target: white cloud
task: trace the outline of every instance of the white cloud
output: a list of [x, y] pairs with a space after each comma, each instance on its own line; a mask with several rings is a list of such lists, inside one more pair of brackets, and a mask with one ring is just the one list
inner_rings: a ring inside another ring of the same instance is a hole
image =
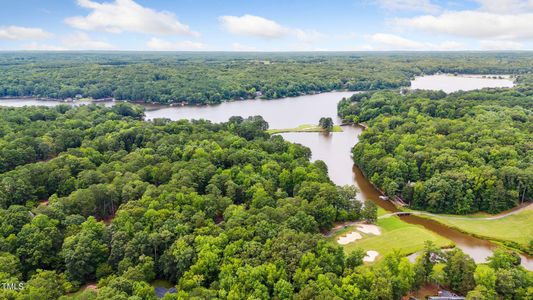
[[387, 10], [394, 11], [400, 10], [407, 11], [419, 11], [427, 13], [435, 13], [440, 11], [441, 9], [439, 6], [433, 3], [429, 0], [376, 0], [377, 4], [381, 7]]
[[233, 43], [232, 45], [232, 49], [235, 51], [255, 51], [257, 50], [256, 47], [245, 45], [238, 43]]
[[286, 51], [305, 52], [326, 51], [329, 51], [329, 49], [322, 47], [318, 47], [314, 45], [307, 43], [292, 43], [294, 44], [287, 45], [280, 49], [275, 49], [275, 51]]
[[386, 47], [390, 47], [394, 49], [410, 49], [408, 50], [417, 49], [422, 49], [426, 47], [423, 43], [404, 38], [396, 35], [383, 33], [378, 33], [371, 36], [370, 39], [373, 43], [376, 43]]
[[363, 45], [358, 45], [349, 47], [341, 50], [345, 51], [372, 51], [376, 50], [375, 47], [369, 44], [361, 44]]
[[65, 19], [67, 24], [78, 29], [103, 31], [112, 33], [131, 32], [160, 35], [198, 35], [186, 25], [181, 23], [172, 12], [158, 11], [142, 6], [131, 0], [116, 0], [113, 2], [107, 2], [101, 3], [88, 0], [77, 0], [78, 6], [92, 10], [87, 16], [77, 16]]
[[533, 39], [533, 13], [511, 14], [498, 14], [489, 12], [475, 11], [454, 11], [446, 12], [438, 16], [426, 15], [409, 18], [401, 18], [394, 21], [396, 24], [410, 28], [427, 31], [433, 33], [447, 34], [464, 37], [497, 40], [501, 39], [506, 40]]
[[115, 48], [114, 46], [106, 42], [102, 41], [95, 40], [85, 33], [81, 32], [77, 32], [67, 36], [62, 39], [62, 43], [67, 49], [72, 50], [110, 50]]
[[434, 51], [435, 50], [441, 50], [445, 51], [452, 50], [470, 50], [465, 48], [465, 45], [459, 42], [453, 41], [446, 41], [433, 46], [435, 47]]
[[499, 14], [516, 13], [520, 13], [533, 10], [533, 0], [476, 0], [480, 5], [480, 10]]
[[420, 42], [405, 38], [397, 35], [385, 33], [377, 33], [369, 37], [372, 44], [371, 49], [374, 50], [456, 50], [460, 49], [464, 46], [457, 42], [452, 41], [448, 41], [436, 44], [434, 43]]
[[280, 38], [287, 34], [290, 30], [282, 26], [276, 22], [262, 17], [247, 14], [240, 17], [236, 16], [222, 16], [218, 18], [224, 29], [233, 34], [240, 35], [261, 37], [264, 38]]
[[160, 51], [185, 51], [204, 50], [207, 46], [204, 44], [199, 42], [187, 41], [169, 41], [154, 37], [147, 42], [147, 45], [150, 49]]
[[305, 30], [297, 28], [292, 28], [281, 25], [275, 21], [258, 16], [250, 15], [247, 14], [242, 16], [223, 16], [219, 17], [219, 21], [224, 29], [232, 34], [256, 37], [268, 39], [276, 39], [286, 37], [293, 37], [303, 43], [314, 43], [326, 37], [321, 33], [315, 30]]
[[30, 40], [45, 39], [50, 38], [51, 34], [39, 28], [22, 27], [16, 26], [7, 26], [5, 27], [0, 27], [0, 39], [15, 40]]
[[506, 41], [496, 40], [498, 41], [490, 40], [483, 40], [479, 42], [481, 50], [519, 50], [523, 49], [523, 44], [518, 42], [510, 41]]
[[310, 30], [306, 31], [299, 29], [293, 29], [292, 32], [298, 40], [304, 43], [314, 43], [324, 39], [325, 35], [315, 30]]
[[111, 50], [116, 48], [114, 46], [106, 42], [95, 40], [85, 33], [81, 32], [76, 32], [60, 39], [60, 44], [58, 45], [38, 43], [34, 42], [22, 45], [20, 50], [53, 51], [59, 51], [82, 50]]

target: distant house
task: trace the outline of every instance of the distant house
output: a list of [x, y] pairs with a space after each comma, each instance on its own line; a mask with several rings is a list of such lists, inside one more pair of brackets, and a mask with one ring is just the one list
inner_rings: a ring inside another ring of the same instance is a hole
[[155, 291], [156, 295], [159, 299], [163, 298], [167, 293], [169, 294], [173, 294], [177, 292], [177, 289], [174, 287], [172, 287], [168, 289], [164, 287], [157, 286], [156, 288], [155, 286]]
[[430, 300], [464, 300], [465, 298], [466, 297], [459, 296], [454, 293], [453, 293], [449, 291], [443, 290], [438, 292], [438, 296], [431, 296], [427, 298]]
[[383, 201], [389, 200], [389, 197], [382, 195], [383, 196], [379, 196], [380, 201], [381, 200], [385, 200]]
[[261, 91], [257, 91], [256, 93], [255, 91], [255, 96], [257, 97], [261, 97], [263, 95]]

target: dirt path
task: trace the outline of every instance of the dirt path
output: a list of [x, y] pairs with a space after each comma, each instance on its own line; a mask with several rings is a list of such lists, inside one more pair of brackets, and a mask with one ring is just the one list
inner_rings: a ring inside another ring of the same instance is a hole
[[386, 214], [377, 218], [380, 219], [387, 218], [396, 215], [404, 215], [408, 214], [415, 215], [424, 215], [433, 217], [438, 218], [443, 218], [459, 220], [494, 220], [501, 219], [506, 217], [520, 212], [526, 210], [533, 210], [533, 203], [528, 203], [517, 207], [509, 211], [501, 213], [497, 215], [489, 217], [481, 217], [477, 218], [473, 217], [463, 217], [447, 216], [435, 214], [430, 213], [421, 211], [414, 211], [398, 212]]

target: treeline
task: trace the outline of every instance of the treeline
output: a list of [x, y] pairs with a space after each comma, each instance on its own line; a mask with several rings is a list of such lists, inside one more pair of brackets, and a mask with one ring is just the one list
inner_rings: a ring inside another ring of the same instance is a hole
[[409, 92], [405, 95], [395, 92], [383, 92], [358, 94], [339, 103], [339, 114], [345, 121], [367, 123], [370, 127], [361, 135], [359, 143], [353, 149], [354, 160], [368, 178], [388, 195], [402, 197], [412, 208], [441, 213], [464, 214], [482, 211], [496, 213], [533, 199], [533, 150], [532, 146], [533, 128], [533, 94], [530, 88], [519, 86], [513, 89], [487, 89], [479, 91], [453, 93], [447, 96], [444, 92], [417, 91]]
[[181, 102], [192, 104], [218, 103], [227, 100], [261, 97], [265, 100], [311, 93], [343, 89], [355, 91], [397, 88], [410, 85], [410, 79], [417, 75], [441, 72], [495, 74], [523, 74], [531, 71], [533, 55], [526, 53], [392, 53], [388, 54], [352, 53], [313, 54], [307, 53], [222, 54], [204, 53], [197, 54], [185, 53], [59, 53], [4, 52], [0, 54], [0, 97], [13, 97], [28, 96], [61, 99], [84, 97], [99, 99], [111, 97], [121, 100], [164, 103]]

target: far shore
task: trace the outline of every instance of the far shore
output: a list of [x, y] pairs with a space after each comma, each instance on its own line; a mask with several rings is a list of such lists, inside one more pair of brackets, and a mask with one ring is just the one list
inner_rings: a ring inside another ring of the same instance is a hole
[[[228, 102], [252, 100], [275, 100], [287, 98], [292, 98], [302, 96], [314, 95], [333, 92], [348, 92], [359, 93], [368, 91], [391, 90], [398, 90], [410, 88], [411, 85], [394, 88], [373, 90], [358, 90], [340, 89], [320, 91], [310, 91], [306, 93], [300, 93], [300, 95], [290, 96], [278, 98], [263, 98], [263, 95], [250, 98], [229, 99], [223, 100], [219, 103], [212, 103], [192, 104], [185, 101], [178, 101], [167, 103], [151, 102], [147, 102], [143, 100], [117, 100], [113, 97], [109, 97], [98, 99], [93, 99], [88, 97], [60, 99], [56, 98], [29, 96], [1, 96], [0, 100], [8, 100], [19, 99], [45, 101], [54, 101], [68, 103], [84, 102], [89, 103], [116, 102], [124, 102], [136, 104], [141, 104], [159, 106], [203, 106], [216, 105]], [[454, 76], [468, 78], [501, 79], [514, 79], [518, 76], [515, 74], [473, 74], [451, 73], [434, 73], [432, 74], [423, 74], [412, 76], [408, 79], [412, 81], [419, 77], [439, 75], [449, 76], [453, 77]]]

